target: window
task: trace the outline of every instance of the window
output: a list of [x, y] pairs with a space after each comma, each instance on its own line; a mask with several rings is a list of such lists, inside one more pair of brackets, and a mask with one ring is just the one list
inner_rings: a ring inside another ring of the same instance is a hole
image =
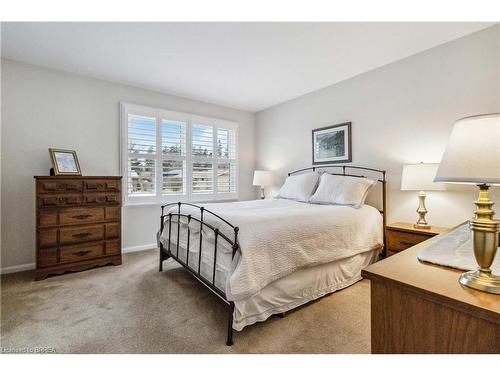
[[124, 182], [125, 201], [129, 203], [155, 203], [170, 202], [178, 200], [197, 201], [231, 199], [237, 199], [237, 124], [233, 122], [123, 103], [121, 108], [122, 160], [122, 170]]

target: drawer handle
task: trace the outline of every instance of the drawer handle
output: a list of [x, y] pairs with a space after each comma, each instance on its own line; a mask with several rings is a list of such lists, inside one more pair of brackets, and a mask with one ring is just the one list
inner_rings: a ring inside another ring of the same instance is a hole
[[72, 237], [80, 238], [84, 238], [89, 236], [93, 233], [87, 232], [83, 232], [85, 233], [81, 233], [73, 234]]
[[81, 251], [74, 253], [72, 253], [72, 255], [79, 256], [83, 256], [88, 254], [92, 252], [93, 251], [87, 250], [85, 251]]
[[407, 241], [400, 241], [401, 246], [402, 245], [409, 246], [414, 246], [415, 244], [411, 242]]
[[82, 220], [90, 217], [93, 215], [87, 214], [82, 214], [80, 215], [76, 215], [72, 217], [79, 220]]

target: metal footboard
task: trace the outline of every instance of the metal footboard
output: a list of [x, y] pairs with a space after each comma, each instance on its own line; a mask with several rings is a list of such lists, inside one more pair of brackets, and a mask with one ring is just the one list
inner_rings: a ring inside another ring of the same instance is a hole
[[[165, 219], [168, 219], [168, 241], [166, 250], [160, 239], [159, 244], [160, 251], [159, 260], [159, 272], [163, 271], [163, 261], [169, 258], [173, 258], [201, 283], [205, 286], [227, 305], [228, 323], [226, 345], [233, 345], [233, 321], [234, 303], [227, 300], [225, 292], [216, 286], [216, 266], [219, 240], [226, 241], [232, 248], [232, 260], [240, 248], [238, 241], [238, 234], [239, 228], [233, 225], [220, 216], [205, 208], [191, 203], [178, 202], [168, 204], [161, 206], [160, 238], [164, 230], [165, 226]], [[213, 270], [211, 280], [202, 275], [201, 269], [203, 246], [203, 230], [211, 230], [214, 234], [214, 249]], [[191, 230], [189, 225], [191, 221], [195, 221], [199, 223], [200, 227], [199, 232], [199, 249], [197, 263], [197, 267], [193, 268], [190, 264], [189, 259], [189, 253], [191, 237]], [[230, 238], [216, 227], [209, 224], [204, 221], [205, 215], [212, 215], [233, 229], [234, 238]], [[187, 219], [186, 233], [187, 231], [186, 262], [179, 257], [179, 241], [181, 233], [181, 218]], [[199, 218], [189, 214], [184, 214], [180, 212], [183, 205], [198, 208], [200, 213]], [[177, 232], [176, 243], [172, 247], [172, 220], [174, 217], [177, 221]], [[178, 207], [176, 212], [169, 212], [165, 215], [165, 209], [176, 205]]]

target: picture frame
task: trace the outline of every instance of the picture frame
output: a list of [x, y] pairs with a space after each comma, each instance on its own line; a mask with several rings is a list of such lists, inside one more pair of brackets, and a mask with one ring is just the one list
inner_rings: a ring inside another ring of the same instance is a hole
[[342, 163], [347, 163], [352, 161], [352, 148], [351, 125], [351, 121], [343, 123], [315, 129], [312, 130], [312, 165]]
[[81, 171], [76, 151], [72, 150], [49, 148], [49, 153], [53, 169], [56, 176], [61, 175], [74, 175], [81, 176]]

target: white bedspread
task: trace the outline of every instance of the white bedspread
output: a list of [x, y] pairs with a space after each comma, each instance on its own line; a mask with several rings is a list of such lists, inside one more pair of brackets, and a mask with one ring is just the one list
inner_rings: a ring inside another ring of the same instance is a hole
[[[272, 282], [290, 274], [299, 269], [326, 263], [345, 258], [364, 252], [382, 248], [382, 215], [373, 207], [365, 205], [357, 209], [348, 206], [311, 204], [282, 199], [274, 199], [212, 204], [203, 205], [208, 209], [216, 213], [240, 228], [238, 237], [242, 255], [234, 258], [226, 284], [226, 295], [229, 300], [235, 301], [250, 297]], [[234, 235], [232, 229], [210, 214], [205, 214], [204, 221], [217, 227], [231, 239]], [[181, 212], [199, 218], [199, 209], [183, 205]], [[199, 231], [199, 225], [192, 220], [190, 227], [193, 234]], [[166, 225], [161, 238], [168, 238], [168, 225]], [[204, 236], [212, 235], [212, 230], [203, 230]], [[177, 212], [177, 207], [173, 207], [170, 212]]]

